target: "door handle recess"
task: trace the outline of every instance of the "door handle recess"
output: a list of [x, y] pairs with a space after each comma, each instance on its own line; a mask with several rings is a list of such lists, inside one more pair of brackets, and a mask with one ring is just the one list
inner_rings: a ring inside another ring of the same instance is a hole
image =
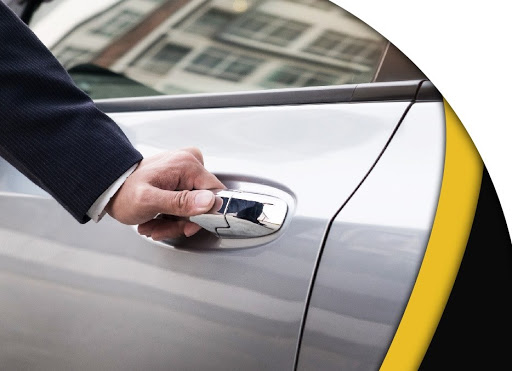
[[287, 203], [277, 197], [255, 193], [233, 190], [219, 190], [214, 192], [217, 198], [216, 206], [208, 213], [190, 217], [189, 220], [197, 224], [221, 238], [242, 239], [266, 236], [276, 232], [281, 228], [287, 215], [288, 208]]

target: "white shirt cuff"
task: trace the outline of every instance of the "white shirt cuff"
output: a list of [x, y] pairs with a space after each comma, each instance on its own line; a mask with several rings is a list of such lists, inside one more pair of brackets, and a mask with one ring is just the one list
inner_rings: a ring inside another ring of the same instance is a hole
[[106, 213], [105, 207], [110, 200], [124, 183], [127, 178], [131, 175], [138, 165], [138, 163], [130, 168], [113, 183], [93, 204], [88, 211], [87, 214], [94, 222], [98, 223], [103, 217]]

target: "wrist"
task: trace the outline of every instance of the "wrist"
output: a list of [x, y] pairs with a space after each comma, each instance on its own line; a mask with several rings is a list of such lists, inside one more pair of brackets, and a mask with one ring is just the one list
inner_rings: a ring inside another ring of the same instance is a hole
[[100, 196], [93, 204], [87, 213], [90, 218], [97, 223], [101, 220], [106, 213], [109, 212], [112, 199], [117, 193], [120, 189], [128, 177], [134, 172], [137, 167], [139, 163], [137, 163], [130, 168], [124, 173], [106, 190]]

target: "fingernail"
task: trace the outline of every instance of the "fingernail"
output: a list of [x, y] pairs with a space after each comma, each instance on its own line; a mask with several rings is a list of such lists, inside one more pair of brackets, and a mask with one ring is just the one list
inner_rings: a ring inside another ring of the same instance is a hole
[[186, 224], [184, 228], [184, 235], [187, 237], [189, 237], [193, 235], [198, 232], [201, 228], [200, 226], [194, 223], [190, 222]]
[[201, 191], [196, 194], [194, 201], [197, 208], [204, 208], [208, 207], [211, 203], [214, 196], [212, 192], [208, 191]]

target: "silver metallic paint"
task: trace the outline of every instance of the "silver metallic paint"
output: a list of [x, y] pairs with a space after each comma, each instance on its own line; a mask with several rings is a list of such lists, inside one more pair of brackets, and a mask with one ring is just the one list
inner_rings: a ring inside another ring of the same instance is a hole
[[3, 368], [62, 369], [129, 369], [226, 370], [292, 369], [299, 332], [309, 285], [320, 245], [329, 221], [368, 171], [396, 126], [408, 103], [339, 104], [170, 111], [112, 114], [144, 155], [195, 145], [203, 151], [207, 169], [216, 173], [229, 188], [259, 191], [286, 199], [290, 215], [274, 240], [262, 239], [251, 249], [216, 249], [224, 244], [241, 243], [236, 240], [220, 240], [205, 231], [171, 246], [141, 237], [129, 226], [122, 225], [107, 217], [98, 224], [80, 225], [52, 200], [40, 195], [41, 191], [3, 164], [0, 171], [0, 358]]
[[418, 272], [428, 241], [437, 206], [444, 165], [445, 141], [445, 126], [443, 102], [429, 103], [416, 103], [411, 108], [387, 149], [373, 171], [335, 219], [326, 243], [312, 293], [299, 359], [298, 370], [378, 370], [400, 321]]

